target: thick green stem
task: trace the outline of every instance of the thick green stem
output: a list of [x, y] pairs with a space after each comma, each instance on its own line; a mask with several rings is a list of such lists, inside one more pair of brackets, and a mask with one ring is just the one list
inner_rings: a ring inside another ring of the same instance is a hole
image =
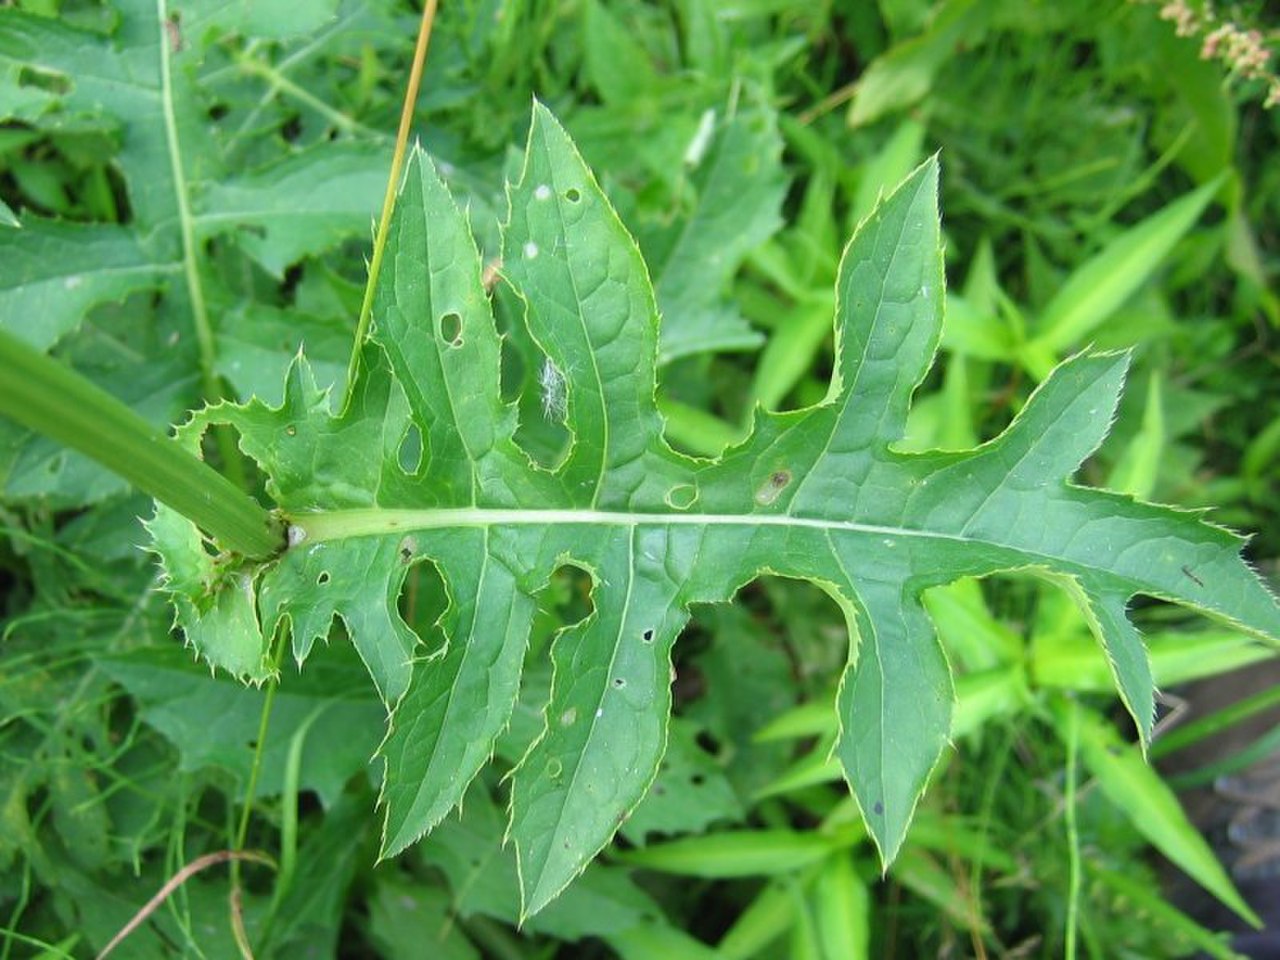
[[64, 365], [40, 353], [6, 332], [0, 329], [0, 414], [83, 453], [194, 522], [225, 548], [253, 559], [270, 557], [283, 549], [282, 525], [254, 499], [116, 399]]

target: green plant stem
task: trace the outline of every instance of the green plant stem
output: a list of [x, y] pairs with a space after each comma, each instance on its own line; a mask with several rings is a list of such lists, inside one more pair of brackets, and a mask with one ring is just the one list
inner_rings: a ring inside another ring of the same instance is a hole
[[1067, 749], [1064, 797], [1064, 819], [1067, 833], [1069, 864], [1068, 897], [1066, 910], [1064, 956], [1065, 960], [1075, 960], [1077, 953], [1077, 933], [1081, 879], [1081, 868], [1078, 827], [1076, 816], [1077, 793], [1076, 788], [1079, 745], [1079, 704], [1072, 698], [1068, 703]]
[[[254, 756], [246, 785], [241, 814], [233, 849], [238, 852], [244, 851], [256, 793], [256, 789], [260, 774], [275, 696], [278, 689], [280, 667], [286, 643], [282, 631], [275, 637], [271, 676], [267, 683], [254, 749]], [[233, 901], [240, 887], [239, 861], [233, 861], [230, 874], [230, 883]], [[248, 943], [237, 943], [243, 955], [253, 956], [248, 950]]]
[[264, 752], [271, 714], [278, 685], [279, 671], [285, 645], [282, 632], [277, 635], [272, 662], [271, 678], [267, 683], [256, 742], [254, 748], [254, 757], [246, 789], [244, 804], [235, 844], [235, 850], [242, 850], [245, 843]]
[[380, 131], [365, 125], [329, 105], [290, 80], [269, 64], [254, 60], [250, 55], [237, 55], [236, 63], [246, 73], [259, 77], [268, 83], [273, 93], [281, 92], [321, 115], [336, 127], [348, 135], [357, 134], [376, 140], [383, 140], [385, 135]]
[[0, 330], [0, 414], [82, 453], [194, 522], [225, 548], [255, 560], [275, 555], [284, 545], [283, 526], [254, 499], [115, 398], [62, 364], [40, 353], [5, 331]]
[[437, 5], [436, 0], [426, 0], [408, 81], [386, 190], [359, 316], [346, 380], [345, 397], [350, 400], [356, 376], [360, 353], [368, 331], [377, 282], [388, 237], [388, 228], [396, 197], [399, 191], [400, 179], [406, 148]]
[[161, 34], [159, 46], [161, 61], [161, 101], [171, 173], [175, 186], [175, 198], [182, 244], [184, 273], [198, 346], [202, 383], [207, 399], [214, 401], [219, 398], [214, 367], [215, 347], [196, 259], [194, 228], [184, 185], [185, 177], [173, 101], [170, 55], [170, 39], [166, 27], [169, 17], [166, 0], [157, 0], [158, 28]]
[[[182, 246], [183, 268], [198, 348], [202, 395], [207, 402], [214, 403], [224, 397], [215, 369], [216, 347], [200, 278], [193, 218], [189, 206], [172, 90], [171, 41], [167, 28], [169, 17], [166, 0], [157, 0], [158, 28], [161, 34], [159, 44], [161, 64], [161, 103]], [[230, 431], [224, 428], [215, 428], [214, 436], [222, 461], [223, 468], [237, 485], [243, 489], [246, 480], [240, 456]]]

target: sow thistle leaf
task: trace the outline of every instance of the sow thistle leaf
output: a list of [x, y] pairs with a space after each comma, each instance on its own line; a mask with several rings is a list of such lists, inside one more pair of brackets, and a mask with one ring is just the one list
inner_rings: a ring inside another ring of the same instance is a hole
[[[839, 690], [837, 756], [885, 863], [898, 854], [916, 803], [948, 740], [954, 696], [948, 663], [919, 598], [927, 587], [1012, 569], [1033, 570], [1066, 585], [1087, 612], [1144, 743], [1152, 731], [1153, 689], [1146, 653], [1124, 610], [1136, 593], [1175, 600], [1264, 637], [1280, 637], [1280, 609], [1239, 556], [1240, 538], [1192, 516], [1068, 482], [1108, 429], [1128, 363], [1125, 354], [1078, 356], [1056, 368], [1001, 437], [972, 451], [897, 453], [913, 390], [926, 373], [940, 337], [943, 289], [935, 160], [921, 166], [867, 219], [847, 248], [839, 274], [835, 373], [825, 402], [803, 411], [757, 415], [752, 434], [718, 460], [694, 460], [669, 450], [654, 402], [658, 317], [644, 262], [566, 135], [545, 109], [536, 106], [522, 179], [510, 189], [502, 274], [524, 301], [529, 331], [563, 380], [563, 417], [573, 442], [553, 470], [536, 466], [515, 442], [516, 412], [499, 394], [499, 345], [467, 223], [423, 153], [412, 156], [391, 231], [372, 335], [352, 399], [336, 417], [302, 359], [291, 368], [281, 407], [221, 405], [197, 415], [183, 433], [192, 446], [212, 423], [230, 423], [269, 478], [268, 490], [290, 522], [292, 547], [276, 560], [251, 569], [212, 557], [161, 508], [153, 526], [187, 636], [203, 655], [257, 681], [266, 675], [268, 640], [287, 628], [300, 661], [340, 618], [392, 714], [384, 744], [384, 855], [405, 849], [457, 806], [513, 712], [536, 593], [566, 563], [591, 573], [594, 611], [558, 636], [551, 650], [554, 677], [541, 733], [512, 774], [509, 837], [516, 850], [525, 916], [544, 908], [610, 839], [653, 782], [667, 740], [671, 647], [693, 603], [723, 601], [763, 572], [813, 581], [839, 602], [851, 632], [849, 664]], [[396, 612], [406, 571], [420, 560], [438, 568], [449, 595], [441, 649], [426, 649]], [[415, 471], [401, 466], [404, 445], [422, 455]]]

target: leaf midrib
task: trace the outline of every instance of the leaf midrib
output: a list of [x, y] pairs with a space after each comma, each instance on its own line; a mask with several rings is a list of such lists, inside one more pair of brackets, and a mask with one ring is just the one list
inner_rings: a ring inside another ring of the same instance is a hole
[[387, 535], [432, 529], [504, 526], [551, 526], [566, 525], [635, 527], [647, 525], [670, 526], [771, 526], [808, 528], [826, 531], [836, 530], [877, 535], [949, 540], [967, 543], [987, 542], [980, 538], [937, 531], [782, 514], [651, 513], [589, 509], [539, 509], [461, 508], [423, 509], [366, 508], [288, 515], [289, 523], [303, 535], [301, 542], [329, 542], [358, 537]]

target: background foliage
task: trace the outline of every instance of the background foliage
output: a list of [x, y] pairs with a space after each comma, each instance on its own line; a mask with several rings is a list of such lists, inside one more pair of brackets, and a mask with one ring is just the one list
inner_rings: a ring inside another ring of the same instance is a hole
[[[192, 663], [173, 637], [136, 520], [150, 505], [83, 460], [6, 425], [0, 437], [6, 626], [0, 660], [0, 899], [7, 955], [92, 955], [181, 864], [234, 844], [245, 790], [257, 799], [248, 843], [277, 857], [279, 871], [245, 866], [244, 914], [259, 956], [416, 956], [431, 937], [443, 956], [831, 956], [1060, 954], [1068, 928], [1093, 956], [1163, 956], [1224, 946], [1153, 893], [1152, 845], [1221, 899], [1240, 906], [1225, 875], [1132, 746], [1086, 624], [1063, 597], [1016, 576], [938, 589], [927, 601], [960, 678], [958, 746], [938, 774], [898, 863], [883, 881], [827, 755], [833, 732], [824, 712], [846, 651], [839, 611], [812, 586], [762, 578], [730, 606], [700, 607], [677, 647], [673, 740], [659, 780], [608, 856], [518, 933], [514, 859], [500, 846], [506, 790], [500, 767], [471, 789], [463, 813], [396, 860], [377, 864], [371, 756], [384, 716], [347, 644], [330, 643], [280, 685], [256, 783], [250, 774], [264, 694]], [[1259, 533], [1248, 554], [1274, 582], [1277, 535], [1276, 205], [1275, 118], [1149, 6], [1114, 2], [802, 4], [778, 0], [446, 4], [436, 25], [417, 130], [466, 207], [484, 257], [496, 256], [504, 174], [514, 179], [533, 95], [562, 118], [646, 254], [664, 315], [660, 398], [670, 440], [691, 453], [714, 453], [738, 435], [753, 404], [787, 410], [822, 398], [830, 368], [832, 293], [839, 248], [882, 191], [940, 149], [950, 294], [941, 363], [913, 406], [908, 447], [965, 447], [1005, 426], [1053, 361], [1086, 344], [1135, 347], [1135, 368], [1113, 433], [1083, 479], [1170, 503], [1217, 506], [1213, 519]], [[0, 324], [70, 363], [161, 425], [220, 395], [279, 402], [284, 368], [301, 343], [323, 381], [342, 381], [417, 14], [394, 3], [100, 4], [44, 1], [0, 8]], [[233, 956], [225, 874], [214, 869], [189, 882], [128, 943], [129, 956]], [[1246, 639], [1153, 604], [1139, 611], [1162, 687], [1265, 658]], [[521, 444], [551, 455], [563, 438], [541, 413], [537, 355], [499, 286], [495, 305], [507, 333], [503, 393], [521, 405]], [[549, 680], [547, 646], [554, 631], [587, 612], [586, 583], [567, 573], [542, 595], [524, 678], [531, 703]], [[423, 573], [402, 597], [402, 615], [426, 631], [438, 609], [438, 585]], [[538, 718], [519, 710], [498, 758], [510, 764]], [[225, 441], [207, 457], [252, 486], [254, 474]]]

